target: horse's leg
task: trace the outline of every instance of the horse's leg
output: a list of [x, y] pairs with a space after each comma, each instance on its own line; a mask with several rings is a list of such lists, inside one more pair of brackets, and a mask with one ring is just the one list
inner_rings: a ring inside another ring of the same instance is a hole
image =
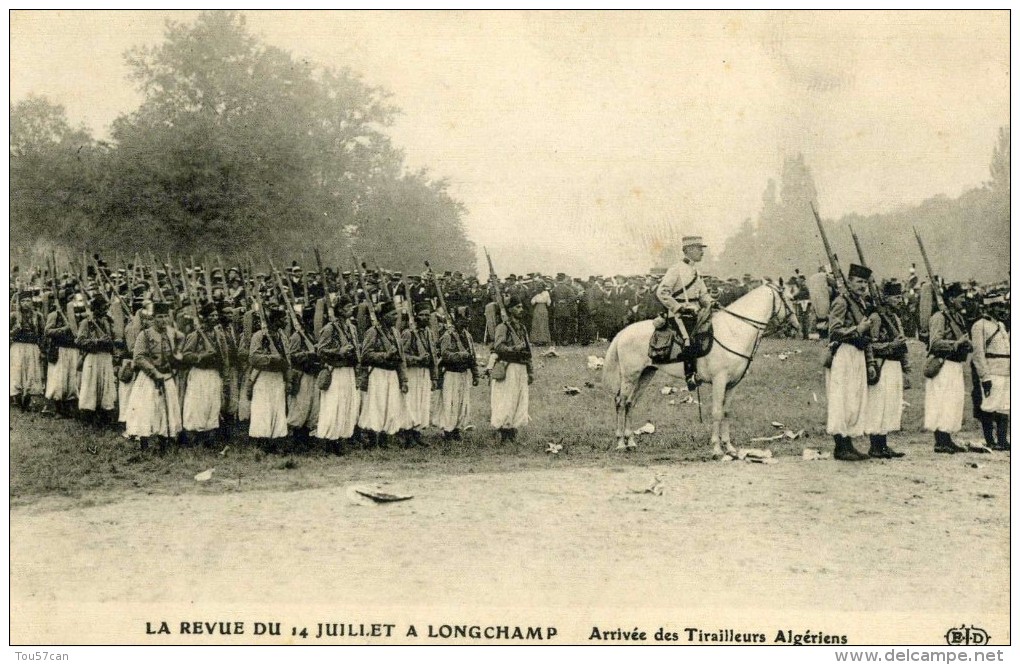
[[625, 440], [624, 431], [625, 423], [626, 403], [625, 390], [629, 390], [630, 382], [621, 382], [621, 387], [615, 397], [615, 409], [616, 425], [615, 436], [617, 444], [617, 448], [625, 448]]
[[721, 437], [726, 453], [735, 456], [737, 452], [731, 443], [730, 426], [730, 403], [732, 396], [732, 391], [728, 388], [724, 388], [723, 409], [721, 423]]
[[626, 406], [625, 413], [625, 424], [626, 448], [633, 449], [637, 446], [633, 430], [630, 426], [630, 419], [631, 413], [640, 395], [648, 384], [658, 368], [653, 365], [644, 367], [635, 384], [631, 397]]
[[712, 429], [711, 442], [713, 446], [712, 457], [717, 460], [723, 458], [723, 452], [720, 444], [721, 440], [721, 432], [723, 424], [726, 390], [727, 377], [724, 373], [712, 377]]

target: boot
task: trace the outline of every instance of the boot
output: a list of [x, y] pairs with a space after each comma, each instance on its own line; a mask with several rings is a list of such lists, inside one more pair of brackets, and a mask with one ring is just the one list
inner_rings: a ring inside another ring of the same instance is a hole
[[904, 457], [905, 453], [894, 450], [888, 447], [887, 440], [887, 435], [881, 435], [881, 439], [882, 449], [884, 453], [886, 458], [891, 459]]
[[997, 442], [993, 447], [997, 450], [1010, 451], [1010, 443], [1008, 438], [1009, 420], [1009, 416], [1002, 414], [996, 414], [995, 419]]
[[516, 441], [517, 435], [517, 429], [515, 428], [510, 428], [508, 431], [508, 437], [509, 441], [514, 442]]
[[934, 452], [937, 453], [952, 454], [966, 452], [966, 448], [959, 446], [953, 442], [950, 433], [936, 430], [934, 434], [935, 441]]
[[852, 442], [851, 438], [846, 436], [834, 435], [835, 447], [833, 457], [838, 460], [845, 461], [862, 461], [868, 459], [868, 455], [862, 453], [854, 448]]
[[991, 414], [981, 412], [977, 417], [981, 425], [984, 441], [986, 446], [993, 449], [996, 447], [995, 430], [995, 420]]
[[870, 445], [867, 455], [872, 458], [876, 458], [885, 459], [889, 457], [885, 454], [881, 435], [875, 434], [869, 435]]

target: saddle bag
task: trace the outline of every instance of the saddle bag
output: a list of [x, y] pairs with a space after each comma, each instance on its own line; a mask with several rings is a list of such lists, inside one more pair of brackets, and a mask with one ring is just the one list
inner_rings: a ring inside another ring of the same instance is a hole
[[649, 356], [652, 361], [656, 363], [666, 363], [670, 361], [674, 344], [675, 334], [673, 330], [668, 327], [654, 330], [650, 339], [649, 346]]

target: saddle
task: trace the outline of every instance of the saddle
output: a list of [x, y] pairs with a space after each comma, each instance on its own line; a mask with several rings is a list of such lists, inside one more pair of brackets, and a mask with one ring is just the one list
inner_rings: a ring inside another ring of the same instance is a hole
[[705, 356], [711, 351], [714, 341], [713, 328], [707, 311], [704, 316], [697, 314], [690, 316], [682, 315], [681, 319], [690, 337], [690, 344], [685, 346], [684, 341], [671, 318], [661, 315], [655, 318], [655, 328], [651, 337], [649, 347], [649, 357], [656, 364], [682, 362], [691, 366], [693, 361]]

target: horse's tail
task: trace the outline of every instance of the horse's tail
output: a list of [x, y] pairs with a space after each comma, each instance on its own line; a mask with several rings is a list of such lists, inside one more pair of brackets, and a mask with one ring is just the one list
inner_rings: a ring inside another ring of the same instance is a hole
[[612, 341], [607, 351], [604, 359], [602, 379], [605, 386], [607, 386], [614, 395], [618, 393], [621, 387], [622, 382], [618, 348], [619, 334]]

